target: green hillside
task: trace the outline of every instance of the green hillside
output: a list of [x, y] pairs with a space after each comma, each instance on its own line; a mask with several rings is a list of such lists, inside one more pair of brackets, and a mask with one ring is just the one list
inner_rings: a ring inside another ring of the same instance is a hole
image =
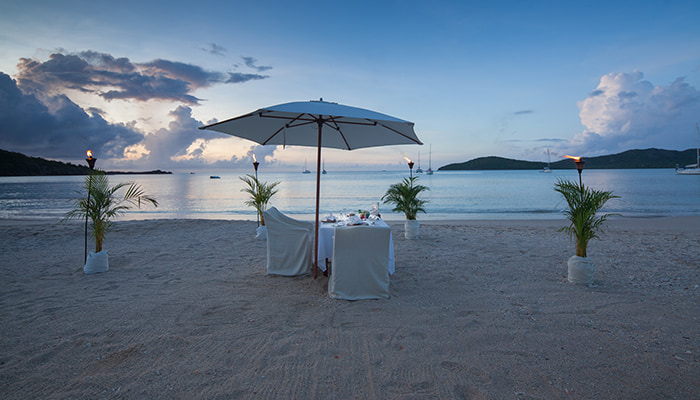
[[[44, 158], [26, 156], [20, 153], [11, 152], [0, 149], [0, 176], [44, 176], [67, 175], [84, 175], [88, 174], [90, 170], [87, 166], [75, 165], [71, 163], [67, 163], [43, 159]], [[110, 175], [125, 174], [170, 174], [170, 172], [158, 170], [144, 172], [131, 172], [107, 171], [106, 173]]]
[[89, 168], [85, 166], [74, 165], [74, 164], [48, 160], [37, 157], [29, 157], [19, 153], [6, 151], [0, 149], [0, 176], [19, 176], [74, 175], [84, 175], [89, 172]]
[[[678, 165], [682, 166], [695, 163], [696, 149], [690, 149], [683, 151], [679, 151], [659, 149], [646, 149], [644, 150], [631, 150], [616, 154], [589, 158], [583, 157], [586, 169], [626, 169], [649, 168], [674, 168]], [[535, 170], [544, 168], [547, 164], [543, 162], [537, 162], [523, 161], [491, 156], [478, 158], [466, 162], [450, 164], [440, 167], [438, 171], [463, 170]], [[575, 169], [575, 163], [569, 159], [563, 159], [550, 164], [552, 169]]]

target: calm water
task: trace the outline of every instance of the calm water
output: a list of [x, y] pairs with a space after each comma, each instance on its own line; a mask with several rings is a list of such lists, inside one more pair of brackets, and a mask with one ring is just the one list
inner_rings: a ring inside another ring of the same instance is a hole
[[[418, 219], [562, 219], [561, 210], [566, 206], [553, 188], [557, 178], [578, 179], [576, 170], [566, 170], [547, 174], [536, 171], [473, 171], [437, 172], [431, 176], [420, 174], [420, 182], [432, 189], [423, 196], [428, 200], [427, 215], [420, 215]], [[122, 219], [193, 218], [255, 220], [255, 212], [244, 204], [247, 195], [240, 191], [244, 185], [238, 178], [244, 173], [217, 173], [222, 179], [210, 179], [208, 174], [110, 176], [110, 183], [135, 181], [142, 185], [146, 193], [153, 195], [161, 203], [158, 208], [146, 207], [128, 212]], [[700, 176], [678, 176], [671, 170], [583, 170], [584, 183], [598, 189], [612, 190], [622, 198], [610, 201], [604, 211], [620, 213], [628, 217], [643, 217], [689, 215], [700, 215]], [[33, 218], [60, 219], [71, 206], [71, 199], [85, 194], [82, 188], [84, 177], [78, 176], [56, 177], [0, 177], [0, 218]], [[403, 215], [391, 213], [388, 205], [381, 204], [380, 199], [388, 187], [406, 176], [405, 172], [331, 172], [322, 176], [320, 209], [322, 215], [346, 210], [367, 209], [378, 202], [383, 216], [386, 220], [401, 220]], [[269, 204], [301, 219], [313, 219], [315, 199], [315, 174], [260, 172], [259, 178], [266, 182], [280, 181], [279, 191]]]

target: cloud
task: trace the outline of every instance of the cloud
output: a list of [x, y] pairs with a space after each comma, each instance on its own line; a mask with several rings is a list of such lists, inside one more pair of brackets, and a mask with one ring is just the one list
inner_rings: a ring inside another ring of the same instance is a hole
[[204, 51], [209, 53], [210, 54], [220, 56], [224, 56], [227, 50], [227, 49], [214, 43], [210, 43], [207, 47], [200, 48]]
[[243, 59], [246, 66], [253, 69], [257, 70], [259, 72], [263, 72], [272, 69], [272, 67], [270, 66], [257, 66], [257, 61], [255, 58], [251, 57], [242, 56], [241, 58]]
[[64, 95], [59, 95], [47, 97], [50, 107], [45, 104], [33, 94], [24, 94], [10, 76], [0, 72], [0, 148], [37, 156], [62, 159], [74, 159], [88, 149], [107, 157], [120, 157], [126, 147], [136, 144], [144, 138], [134, 127], [132, 123], [111, 124], [103, 118], [101, 110], [94, 108], [84, 110]]
[[[85, 51], [75, 54], [64, 54], [60, 52], [51, 54], [48, 60], [43, 62], [31, 59], [21, 58], [18, 66], [17, 82], [23, 91], [38, 94], [48, 93], [55, 94], [70, 89], [95, 94], [107, 100], [135, 100], [140, 101], [159, 100], [174, 101], [194, 105], [199, 104], [200, 99], [191, 94], [196, 90], [223, 83], [241, 83], [253, 80], [265, 79], [270, 76], [238, 73], [233, 76], [229, 73], [207, 71], [195, 65], [160, 59], [142, 63], [135, 63], [126, 58], [116, 58], [109, 54], [92, 51]], [[255, 60], [250, 57], [250, 64], [257, 70], [270, 67], [254, 67]]]
[[180, 168], [184, 169], [211, 168], [249, 168], [253, 160], [252, 154], [255, 154], [259, 161], [274, 162], [274, 156], [277, 146], [266, 146], [252, 145], [245, 156], [241, 157], [232, 154], [228, 159], [211, 162], [206, 156], [207, 150], [212, 146], [217, 146], [211, 141], [229, 138], [228, 136], [214, 131], [198, 129], [203, 123], [192, 117], [192, 109], [188, 106], [180, 105], [169, 113], [171, 120], [168, 126], [147, 134], [139, 144], [143, 149], [143, 156], [138, 159], [121, 162], [122, 167], [149, 169], [163, 169]]
[[250, 74], [240, 73], [228, 72], [229, 78], [224, 83], [241, 83], [246, 82], [252, 80], [258, 80], [267, 78], [268, 76], [254, 74]]
[[500, 126], [498, 130], [500, 134], [508, 134], [513, 135], [516, 131], [511, 128], [512, 123], [522, 116], [532, 114], [535, 112], [532, 110], [518, 110], [520, 111], [515, 111], [511, 113], [506, 114], [500, 119], [499, 124]]
[[636, 70], [630, 73], [609, 74], [602, 77], [597, 87], [583, 100], [578, 103], [580, 120], [586, 130], [574, 136], [570, 148], [579, 153], [589, 155], [609, 154], [636, 148], [647, 148], [652, 147], [681, 150], [691, 148], [694, 143], [694, 126], [700, 114], [700, 92], [681, 77], [666, 86], [655, 86], [650, 82], [643, 79], [643, 73]]
[[[212, 164], [204, 156], [204, 152], [213, 139], [221, 139], [221, 134], [197, 129], [203, 123], [192, 118], [190, 105], [198, 105], [199, 99], [192, 94], [198, 89], [220, 84], [236, 83], [269, 78], [264, 75], [208, 71], [196, 65], [161, 59], [140, 63], [94, 51], [87, 51], [71, 54], [62, 50], [52, 53], [47, 61], [24, 58], [19, 60], [16, 80], [0, 71], [0, 148], [35, 156], [67, 160], [81, 159], [85, 150], [90, 149], [101, 158], [103, 167], [120, 166], [139, 169], [176, 167], [181, 164], [188, 166], [206, 166]], [[109, 117], [104, 110], [93, 106], [81, 107], [70, 98], [76, 91], [82, 93], [81, 101], [90, 104], [89, 96], [98, 96], [107, 100], [134, 100], [139, 101], [158, 100], [182, 103], [169, 113], [171, 120], [167, 126], [144, 135], [136, 126], [135, 121], [117, 123], [108, 121]], [[234, 156], [216, 163], [228, 166], [249, 164], [250, 153], [240, 159]], [[259, 149], [251, 147], [260, 160], [267, 157], [271, 163], [275, 149]], [[246, 63], [258, 72], [272, 67], [257, 67], [255, 58], [245, 58]], [[211, 51], [222, 52], [226, 49], [212, 43]]]
[[264, 160], [270, 162], [274, 161], [274, 154], [279, 146], [273, 146], [253, 145], [246, 155], [248, 161], [253, 161], [253, 154], [255, 154], [255, 158], [260, 162]]
[[516, 143], [530, 143], [535, 142], [556, 143], [569, 143], [570, 139], [554, 138], [541, 138], [539, 139], [515, 139], [505, 140], [505, 142]]
[[[180, 162], [188, 166], [204, 166], [210, 163], [202, 154], [212, 139], [220, 139], [221, 135], [196, 129], [203, 123], [192, 118], [190, 105], [198, 105], [199, 99], [193, 95], [195, 90], [219, 84], [240, 83], [269, 77], [257, 74], [213, 72], [191, 64], [161, 59], [140, 63], [94, 51], [85, 51], [74, 55], [57, 50], [46, 61], [24, 58], [20, 58], [16, 80], [0, 71], [0, 148], [17, 151], [34, 156], [68, 160], [80, 159], [85, 149], [91, 149], [101, 158], [103, 166], [118, 165], [139, 169], [176, 167]], [[168, 126], [145, 134], [137, 129], [135, 121], [117, 123], [108, 121], [109, 117], [104, 110], [93, 106], [81, 107], [70, 98], [76, 90], [84, 95], [81, 101], [89, 103], [89, 96], [98, 96], [107, 100], [128, 100], [147, 101], [151, 99], [183, 103], [168, 113], [171, 119]], [[254, 152], [261, 160], [275, 151], [258, 149]], [[245, 62], [257, 70], [265, 70], [271, 67], [257, 67], [255, 59], [249, 57]], [[232, 157], [219, 163], [235, 166], [237, 162], [249, 162]], [[211, 44], [213, 50], [222, 51], [222, 47]]]
[[[159, 165], [170, 164], [172, 157], [187, 155], [187, 148], [199, 137], [201, 137], [203, 132], [196, 129], [203, 124], [191, 117], [191, 108], [184, 106], [178, 106], [175, 110], [171, 111], [168, 115], [173, 118], [166, 128], [162, 128], [146, 135], [142, 143], [148, 152], [148, 155], [143, 159], [144, 163], [154, 167]], [[214, 137], [205, 132], [204, 137]]]

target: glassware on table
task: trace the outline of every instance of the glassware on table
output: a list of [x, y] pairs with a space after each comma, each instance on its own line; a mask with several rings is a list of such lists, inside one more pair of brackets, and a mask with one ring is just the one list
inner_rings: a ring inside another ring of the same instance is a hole
[[372, 205], [372, 207], [370, 211], [370, 219], [375, 220], [380, 218], [379, 210], [379, 206], [377, 202], [376, 204]]

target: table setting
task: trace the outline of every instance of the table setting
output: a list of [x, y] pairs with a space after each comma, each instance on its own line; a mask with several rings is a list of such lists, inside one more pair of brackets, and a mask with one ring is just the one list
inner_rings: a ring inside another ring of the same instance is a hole
[[[320, 270], [326, 271], [326, 265], [328, 260], [332, 260], [333, 256], [334, 237], [335, 229], [349, 227], [361, 227], [365, 226], [370, 227], [388, 227], [385, 221], [381, 219], [378, 206], [374, 205], [368, 210], [349, 211], [345, 210], [340, 211], [338, 216], [331, 213], [323, 217], [319, 226], [318, 258]], [[388, 267], [390, 275], [394, 273], [394, 259], [393, 238], [390, 237], [389, 250], [389, 263]]]

